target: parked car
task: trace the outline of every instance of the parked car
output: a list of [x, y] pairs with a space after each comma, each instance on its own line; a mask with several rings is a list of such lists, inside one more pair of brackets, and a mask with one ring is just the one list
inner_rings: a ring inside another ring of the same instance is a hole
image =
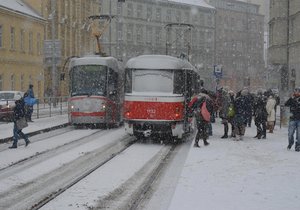
[[23, 97], [24, 93], [25, 92], [17, 91], [0, 91], [0, 120], [11, 121], [13, 116], [13, 109], [15, 106], [15, 101], [19, 96]]

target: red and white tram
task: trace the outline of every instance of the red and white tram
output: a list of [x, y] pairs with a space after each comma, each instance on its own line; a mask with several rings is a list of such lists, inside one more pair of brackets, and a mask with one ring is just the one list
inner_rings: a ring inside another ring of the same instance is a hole
[[131, 59], [127, 62], [125, 70], [125, 89], [124, 112], [124, 123], [126, 132], [139, 138], [147, 137], [151, 135], [161, 137], [162, 134], [165, 137], [170, 137], [174, 140], [182, 139], [183, 135], [191, 130], [187, 115], [187, 105], [193, 95], [199, 92], [200, 86], [200, 76], [195, 67], [186, 60], [165, 55], [143, 55]]
[[116, 59], [112, 57], [100, 57], [98, 54], [93, 56], [89, 56], [78, 58], [72, 58], [69, 64], [70, 86], [70, 97], [68, 102], [69, 108], [69, 120], [70, 124], [77, 125], [89, 124], [94, 125], [118, 125], [123, 121], [122, 112], [124, 93], [124, 70]]

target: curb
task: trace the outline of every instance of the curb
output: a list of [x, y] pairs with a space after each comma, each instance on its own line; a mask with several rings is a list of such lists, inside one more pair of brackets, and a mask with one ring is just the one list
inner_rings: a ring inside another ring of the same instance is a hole
[[[25, 134], [29, 137], [33, 137], [31, 136], [37, 135], [42, 133], [47, 132], [61, 128], [66, 127], [70, 125], [69, 123], [64, 123], [66, 124], [63, 124], [55, 126], [52, 127], [39, 130], [27, 133]], [[0, 139], [0, 144], [5, 143], [12, 141], [13, 137], [12, 135], [11, 137], [7, 137], [7, 138]]]

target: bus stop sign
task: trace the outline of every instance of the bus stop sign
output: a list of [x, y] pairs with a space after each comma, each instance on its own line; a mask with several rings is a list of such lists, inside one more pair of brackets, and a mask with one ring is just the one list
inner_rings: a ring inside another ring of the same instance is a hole
[[223, 74], [222, 65], [214, 65], [214, 76], [217, 78], [222, 78]]

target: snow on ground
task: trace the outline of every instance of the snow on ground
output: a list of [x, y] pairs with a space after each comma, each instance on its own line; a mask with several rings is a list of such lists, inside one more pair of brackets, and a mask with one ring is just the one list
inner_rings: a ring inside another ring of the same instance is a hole
[[287, 142], [287, 128], [276, 128], [275, 133], [271, 134], [267, 133], [267, 140], [258, 140], [253, 138], [256, 133], [255, 126], [247, 129], [244, 141], [235, 142], [230, 139], [219, 139], [223, 131], [222, 125], [218, 124], [214, 124], [214, 137], [209, 139], [211, 144], [207, 147], [195, 148], [191, 146], [190, 150], [175, 191], [169, 210], [196, 209], [209, 209], [213, 210], [217, 209], [228, 210], [240, 209], [245, 210], [294, 210], [299, 209], [300, 201], [300, 173], [299, 169], [300, 161], [300, 153], [286, 150]]
[[[287, 141], [287, 127], [279, 128], [277, 125], [273, 134], [267, 134], [267, 139], [263, 140], [254, 139], [256, 132], [255, 126], [247, 128], [245, 137], [243, 141], [232, 141], [232, 139], [219, 139], [223, 132], [223, 126], [218, 122], [213, 124], [213, 129], [214, 135], [209, 139], [210, 145], [206, 147], [200, 142], [201, 148], [194, 148], [191, 141], [187, 142], [188, 147], [186, 155], [182, 155], [185, 159], [178, 166], [179, 175], [176, 179], [172, 179], [178, 183], [171, 183], [173, 186], [168, 195], [160, 194], [162, 195], [155, 194], [145, 209], [151, 209], [151, 206], [160, 207], [160, 209], [177, 210], [188, 209], [227, 210], [283, 210], [298, 210], [300, 203], [300, 173], [299, 169], [300, 161], [300, 153], [294, 151], [294, 147], [291, 151], [286, 151]], [[110, 181], [110, 176], [104, 176], [99, 179], [95, 179], [90, 183], [86, 183], [84, 188], [79, 187], [76, 193], [80, 195], [82, 200], [88, 200], [89, 194], [81, 191], [89, 185], [99, 186], [99, 193], [105, 184]], [[6, 153], [14, 153], [14, 157], [24, 153], [24, 150], [38, 149], [46, 146], [38, 143], [33, 143], [27, 148], [19, 148], [16, 150], [1, 151], [0, 156], [0, 164], [7, 164], [7, 160], [3, 160], [3, 153], [9, 160], [9, 157], [14, 158]], [[171, 178], [165, 177], [161, 182], [159, 188], [170, 188], [170, 182], [164, 181]], [[62, 206], [66, 204], [64, 199], [58, 199], [58, 200]], [[126, 132], [118, 131], [120, 136]], [[124, 173], [127, 173], [127, 168], [123, 167]], [[166, 191], [157, 189], [157, 193]], [[167, 197], [168, 203], [163, 199]], [[52, 125], [55, 120], [52, 117]], [[142, 154], [136, 153], [137, 157]], [[19, 177], [21, 181], [25, 178]], [[159, 202], [164, 205], [158, 205]]]

